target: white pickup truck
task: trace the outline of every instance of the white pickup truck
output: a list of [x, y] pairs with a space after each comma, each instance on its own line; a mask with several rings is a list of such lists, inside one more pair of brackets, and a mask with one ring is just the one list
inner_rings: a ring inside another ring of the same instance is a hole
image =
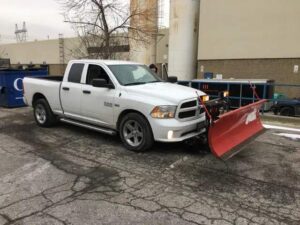
[[91, 60], [72, 60], [67, 66], [64, 76], [52, 76], [40, 78], [33, 78], [27, 77], [23, 80], [24, 94], [24, 102], [34, 108], [34, 117], [38, 125], [44, 127], [49, 127], [60, 121], [87, 128], [112, 135], [119, 133], [122, 140], [127, 149], [135, 151], [143, 151], [149, 149], [154, 141], [167, 142], [179, 142], [199, 135], [206, 132], [206, 120], [205, 111], [199, 100], [199, 96], [204, 100], [208, 97], [202, 92], [198, 90], [163, 81], [144, 65], [136, 63], [121, 61]]

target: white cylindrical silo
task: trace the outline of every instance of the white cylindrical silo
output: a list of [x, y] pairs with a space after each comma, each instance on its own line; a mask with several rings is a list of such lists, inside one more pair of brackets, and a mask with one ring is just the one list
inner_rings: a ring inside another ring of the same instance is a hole
[[[144, 35], [142, 32], [130, 39], [130, 60], [133, 61], [148, 64], [156, 63], [156, 41], [158, 29], [158, 0], [130, 0], [131, 7], [130, 8], [133, 15], [135, 12], [143, 14], [140, 16], [134, 16], [131, 20], [131, 27], [133, 27], [133, 31], [129, 30], [130, 35], [135, 35], [137, 29], [143, 30], [145, 31]], [[140, 41], [144, 39], [147, 41]]]
[[168, 67], [169, 72], [169, 76], [177, 76], [179, 80], [188, 80], [196, 78], [197, 68], [198, 37], [199, 22], [200, 0], [170, 0], [170, 19], [169, 42]]

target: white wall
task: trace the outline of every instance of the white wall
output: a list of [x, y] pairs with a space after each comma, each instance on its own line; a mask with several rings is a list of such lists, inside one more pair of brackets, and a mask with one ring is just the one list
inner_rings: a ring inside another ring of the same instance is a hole
[[200, 23], [198, 57], [199, 60], [212, 59], [228, 59], [271, 58], [291, 58], [300, 57], [300, 0], [201, 0], [200, 11]]
[[[0, 45], [0, 49], [1, 57], [6, 58], [11, 58], [11, 64], [28, 64], [31, 62], [34, 64], [41, 64], [45, 61], [48, 64], [60, 64], [59, 47], [59, 42], [58, 38], [53, 40], [38, 41], [21, 43], [8, 44]], [[65, 63], [67, 63], [70, 59], [79, 58], [87, 54], [85, 50], [81, 44], [79, 38], [65, 38], [64, 41]]]
[[17, 64], [19, 63], [24, 64], [28, 64], [31, 62], [35, 64], [41, 64], [45, 61], [49, 64], [55, 64], [59, 63], [59, 53], [58, 40], [49, 40], [45, 41], [39, 41], [22, 43], [8, 44], [4, 45], [0, 45], [0, 52], [2, 52], [3, 58], [11, 58], [11, 64]]

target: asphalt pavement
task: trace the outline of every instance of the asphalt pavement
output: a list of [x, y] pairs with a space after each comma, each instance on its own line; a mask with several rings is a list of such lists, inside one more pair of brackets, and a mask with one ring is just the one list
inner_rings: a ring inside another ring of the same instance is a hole
[[35, 124], [31, 109], [27, 108], [11, 109], [0, 108], [0, 224], [26, 224], [30, 225], [55, 224], [141, 224], [145, 225], [156, 224], [166, 225], [203, 224], [224, 225], [231, 224], [244, 225], [261, 224], [300, 225], [300, 141], [297, 137], [300, 133], [295, 131], [270, 129], [244, 148], [242, 152], [225, 162], [217, 159], [208, 151], [206, 146], [198, 144], [188, 145], [184, 143], [174, 144], [155, 144], [152, 150], [144, 153], [136, 153], [128, 151], [123, 147], [119, 138], [64, 124], [51, 128], [40, 128]]

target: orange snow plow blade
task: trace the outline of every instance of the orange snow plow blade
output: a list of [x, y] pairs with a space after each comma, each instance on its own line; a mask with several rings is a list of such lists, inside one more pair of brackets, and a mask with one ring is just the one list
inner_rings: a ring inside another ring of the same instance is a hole
[[267, 100], [262, 100], [229, 112], [222, 115], [215, 121], [213, 121], [209, 128], [208, 135], [208, 140], [210, 148], [213, 153], [216, 157], [221, 158], [225, 160], [228, 159], [241, 150], [244, 145], [254, 138], [261, 134], [264, 130], [263, 126], [260, 119], [259, 112], [262, 106]]

